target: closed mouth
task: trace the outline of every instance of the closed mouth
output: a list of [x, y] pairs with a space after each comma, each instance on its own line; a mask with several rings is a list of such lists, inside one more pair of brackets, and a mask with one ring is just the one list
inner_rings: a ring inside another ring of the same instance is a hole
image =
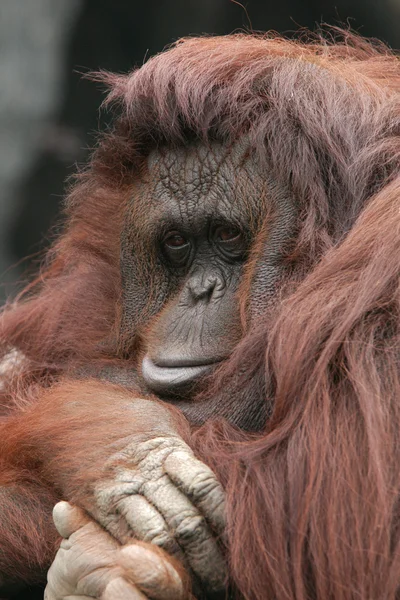
[[163, 393], [173, 392], [182, 387], [193, 382], [211, 370], [212, 366], [219, 362], [214, 360], [201, 361], [188, 358], [164, 361], [157, 364], [150, 358], [146, 355], [143, 359], [142, 364], [142, 374], [145, 381], [149, 388], [156, 392]]

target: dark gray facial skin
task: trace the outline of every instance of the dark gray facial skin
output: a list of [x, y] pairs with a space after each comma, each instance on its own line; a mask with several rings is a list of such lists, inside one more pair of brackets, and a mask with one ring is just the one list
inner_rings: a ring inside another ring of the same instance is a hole
[[[148, 315], [150, 302], [152, 314], [144, 319], [146, 347], [141, 367], [143, 378], [148, 388], [159, 396], [190, 395], [194, 383], [209, 373], [219, 363], [230, 355], [242, 334], [237, 293], [250, 247], [256, 233], [267, 197], [266, 181], [258, 169], [245, 144], [237, 144], [229, 149], [217, 143], [210, 146], [196, 145], [186, 148], [153, 151], [148, 160], [147, 170], [135, 185], [135, 208], [128, 220], [128, 227], [136, 231], [136, 235], [123, 237], [122, 270], [125, 300], [125, 328], [133, 320], [140, 325], [141, 313]], [[140, 296], [140, 276], [145, 284], [146, 276], [145, 268], [134, 263], [134, 252], [126, 250], [138, 244], [139, 236], [150, 257], [148, 269], [157, 274], [148, 285], [149, 291], [146, 298]], [[132, 277], [132, 273], [139, 270], [142, 275]]]

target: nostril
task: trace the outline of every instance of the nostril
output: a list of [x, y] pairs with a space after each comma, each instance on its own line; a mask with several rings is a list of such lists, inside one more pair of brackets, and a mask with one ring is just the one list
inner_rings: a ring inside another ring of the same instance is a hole
[[211, 276], [207, 278], [206, 284], [207, 292], [211, 294], [215, 288], [217, 284], [217, 279], [215, 276]]

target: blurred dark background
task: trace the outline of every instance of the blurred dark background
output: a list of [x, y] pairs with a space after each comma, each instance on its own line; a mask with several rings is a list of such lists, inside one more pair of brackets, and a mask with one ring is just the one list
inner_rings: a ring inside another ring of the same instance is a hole
[[131, 69], [181, 36], [200, 33], [226, 34], [239, 29], [274, 30], [291, 35], [300, 27], [314, 28], [321, 22], [337, 25], [343, 23], [364, 35], [382, 39], [394, 48], [400, 48], [400, 0], [242, 0], [243, 4], [225, 0], [0, 0], [0, 304], [18, 289], [14, 282], [24, 280], [30, 271], [38, 266], [42, 251], [56, 231], [57, 218], [63, 199], [66, 178], [85, 160], [95, 139], [95, 131], [105, 123], [99, 110], [103, 91], [95, 84], [82, 78], [83, 73], [101, 68], [121, 72]]

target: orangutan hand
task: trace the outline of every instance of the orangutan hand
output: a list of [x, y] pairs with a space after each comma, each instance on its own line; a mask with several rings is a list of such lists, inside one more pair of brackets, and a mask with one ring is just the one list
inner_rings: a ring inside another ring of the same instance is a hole
[[187, 587], [188, 578], [178, 564], [157, 547], [139, 542], [122, 546], [81, 510], [65, 502], [61, 502], [55, 506], [53, 514], [55, 524], [63, 540], [53, 563], [48, 572], [48, 584], [45, 591], [45, 600], [112, 600], [118, 599], [131, 600], [189, 600], [193, 598]]
[[132, 444], [111, 458], [107, 465], [109, 478], [98, 483], [95, 490], [95, 509], [89, 509], [93, 517], [121, 543], [125, 544], [134, 539], [152, 543], [162, 548], [170, 555], [175, 557], [192, 574], [200, 589], [207, 593], [221, 592], [225, 586], [225, 562], [217, 541], [217, 536], [222, 534], [224, 527], [224, 491], [212, 471], [195, 457], [192, 451], [180, 437], [173, 435], [164, 435]]

